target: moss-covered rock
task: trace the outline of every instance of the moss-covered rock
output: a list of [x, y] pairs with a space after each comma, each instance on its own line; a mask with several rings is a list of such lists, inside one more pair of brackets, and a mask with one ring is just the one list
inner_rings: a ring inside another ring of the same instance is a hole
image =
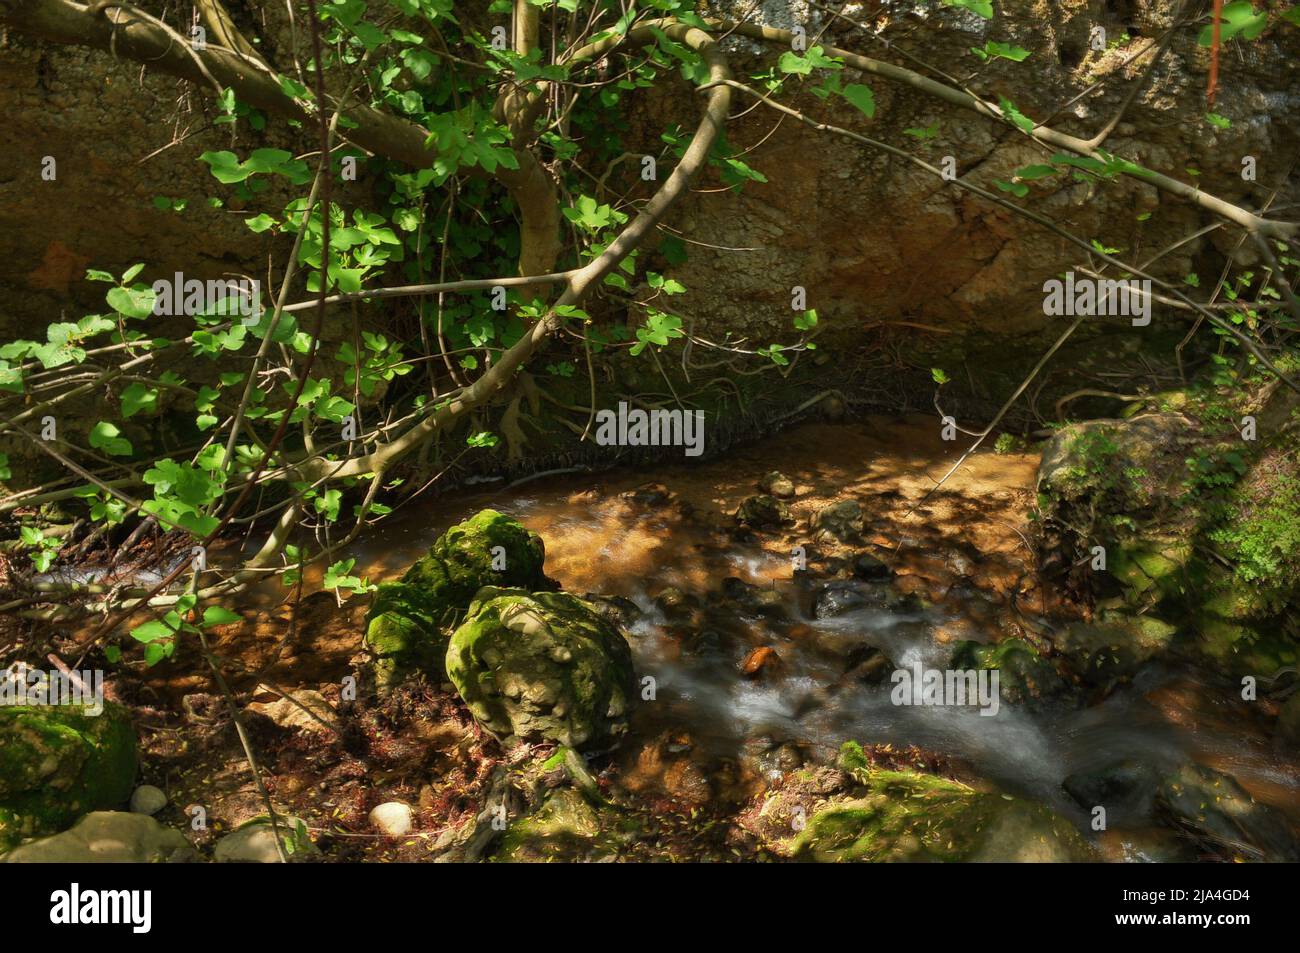
[[452, 634], [446, 657], [446, 672], [477, 720], [498, 736], [516, 735], [529, 741], [552, 740], [575, 748], [596, 749], [609, 746], [626, 733], [634, 689], [631, 651], [622, 634], [581, 599], [565, 593], [529, 592], [488, 587], [479, 592], [464, 623]]
[[927, 861], [1026, 862], [1065, 862], [1095, 860], [1092, 849], [1070, 823], [1042, 805], [993, 793], [980, 792], [954, 781], [909, 770], [899, 771], [859, 765], [850, 771], [860, 787], [855, 798], [834, 801], [814, 814], [792, 844], [791, 855], [796, 860], [820, 862], [923, 862]]
[[962, 670], [999, 670], [999, 690], [1008, 701], [1018, 703], [1060, 696], [1067, 691], [1069, 686], [1051, 663], [1042, 657], [1034, 647], [1024, 640], [1011, 638], [995, 644], [987, 644], [971, 641], [962, 641], [955, 644], [951, 662], [951, 668]]
[[414, 671], [422, 671], [441, 679], [449, 631], [463, 616], [476, 592], [484, 586], [493, 585], [523, 588], [531, 591], [557, 588], [544, 574], [544, 544], [539, 536], [498, 511], [487, 509], [445, 531], [428, 553], [409, 568], [400, 581], [380, 584], [366, 618], [365, 643], [375, 659], [375, 680], [382, 691]]
[[1092, 623], [1079, 622], [1070, 624], [1052, 634], [1050, 638], [1054, 650], [1066, 659], [1069, 668], [1088, 684], [1106, 689], [1132, 677], [1141, 666], [1153, 658], [1171, 651], [1176, 627], [1152, 616], [1140, 616], [1107, 611]]
[[7, 850], [24, 838], [62, 831], [87, 812], [116, 807], [127, 801], [132, 791], [137, 767], [136, 736], [128, 714], [122, 707], [106, 701], [102, 713], [92, 716], [83, 706], [0, 706], [0, 850]]
[[597, 811], [574, 789], [566, 787], [553, 790], [537, 811], [513, 823], [505, 833], [494, 859], [507, 862], [572, 862], [592, 859], [593, 853], [609, 853], [613, 846], [603, 843], [601, 819]]
[[737, 522], [754, 528], [777, 527], [790, 523], [793, 519], [789, 506], [772, 495], [764, 494], [756, 494], [745, 498], [738, 507], [735, 516]]

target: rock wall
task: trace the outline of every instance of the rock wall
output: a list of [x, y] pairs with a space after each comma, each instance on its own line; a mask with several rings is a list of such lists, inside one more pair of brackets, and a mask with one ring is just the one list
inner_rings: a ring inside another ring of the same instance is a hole
[[[699, 330], [766, 336], [789, 327], [790, 287], [801, 284], [829, 326], [851, 331], [879, 322], [913, 321], [1001, 336], [1043, 328], [1042, 282], [1088, 257], [1062, 239], [951, 185], [908, 162], [784, 118], [738, 93], [727, 136], [769, 183], [747, 183], [742, 193], [696, 194], [673, 221], [691, 241], [743, 251], [690, 246], [691, 260], [675, 274], [690, 290], [682, 305], [700, 318]], [[828, 25], [822, 41], [932, 74], [907, 55], [957, 77], [985, 97], [1007, 96], [1028, 116], [1085, 138], [1099, 130], [1117, 111], [1130, 83], [1123, 62], [1168, 26], [1173, 3], [1082, 0], [999, 0], [993, 21], [935, 4], [876, 2], [849, 4], [847, 14], [889, 28], [893, 50], [839, 20]], [[1300, 30], [1281, 23], [1252, 44], [1236, 40], [1224, 50], [1216, 112], [1233, 120], [1225, 131], [1204, 120], [1208, 54], [1185, 27], [1104, 148], [1228, 199], [1255, 208], [1279, 187], [1281, 195], [1295, 195], [1294, 158], [1300, 145], [1300, 74], [1292, 65], [1300, 48]], [[865, 82], [876, 93], [874, 120], [806, 94], [791, 101], [809, 116], [906, 148], [935, 165], [950, 154], [959, 174], [992, 192], [1019, 167], [1047, 161], [1052, 151], [1030, 143], [1017, 132], [908, 87], [846, 69], [843, 82]], [[1215, 219], [1142, 181], [1122, 177], [1098, 187], [1057, 178], [1034, 182], [1023, 204], [1061, 221], [1069, 230], [1145, 259]], [[1222, 228], [1159, 259], [1155, 273], [1179, 281], [1191, 270], [1215, 276], [1241, 231]], [[806, 25], [810, 39], [827, 23], [814, 7], [770, 0], [761, 6], [770, 26]], [[690, 124], [693, 104], [678, 87], [645, 107], [647, 124], [670, 112]], [[983, 66], [969, 50], [993, 39], [1032, 51], [1021, 64], [998, 58]], [[735, 73], [754, 64], [749, 40], [733, 40]], [[1132, 36], [1101, 53], [1088, 48], [1095, 26], [1111, 40]], [[1243, 182], [1241, 160], [1247, 154], [1258, 159], [1258, 181]], [[938, 125], [935, 137], [920, 141], [904, 131]], [[1257, 252], [1249, 245], [1236, 254], [1240, 264], [1253, 264]], [[1105, 83], [1094, 95], [1082, 95], [1096, 82]]]
[[[854, 337], [882, 322], [908, 322], [972, 331], [985, 340], [1042, 329], [1051, 323], [1041, 310], [1043, 280], [1080, 262], [1079, 249], [905, 162], [748, 104], [740, 93], [727, 137], [769, 181], [735, 194], [704, 181], [670, 220], [690, 242], [690, 259], [676, 274], [691, 290], [676, 302], [704, 333], [769, 339], [789, 329], [789, 288], [802, 284], [830, 330]], [[0, 333], [101, 307], [102, 287], [80, 280], [87, 266], [118, 272], [136, 261], [204, 276], [265, 272], [271, 240], [247, 232], [238, 208], [210, 209], [204, 199], [216, 191], [198, 152], [232, 147], [229, 126], [212, 126], [204, 94], [93, 51], [47, 45], [11, 34], [0, 39], [0, 103], [10, 121], [9, 140], [0, 152], [0, 254], [9, 265], [0, 276]], [[991, 22], [959, 8], [880, 0], [846, 6], [847, 15], [888, 31], [893, 50], [840, 19], [828, 24], [818, 8], [785, 0], [764, 0], [759, 18], [778, 27], [804, 23], [810, 36], [924, 70], [909, 56], [957, 77], [985, 96], [1006, 95], [1033, 118], [1059, 114], [1055, 124], [1072, 133], [1090, 135], [1115, 113], [1128, 88], [1123, 61], [1167, 27], [1172, 3], [1140, 0], [998, 0]], [[1300, 48], [1300, 30], [1281, 23], [1256, 42], [1233, 41], [1225, 51], [1217, 112], [1233, 119], [1230, 129], [1218, 129], [1204, 120], [1207, 54], [1185, 28], [1106, 146], [1162, 172], [1195, 181], [1226, 199], [1259, 206], [1278, 188], [1277, 205], [1292, 201], [1297, 186], [1290, 167], [1300, 145], [1300, 74], [1291, 67]], [[1013, 131], [905, 86], [867, 76], [878, 106], [873, 120], [805, 94], [790, 100], [810, 115], [907, 148], [935, 164], [951, 154], [959, 172], [983, 187], [1049, 155]], [[1059, 178], [1035, 182], [1028, 203], [1083, 235], [1144, 258], [1212, 221], [1208, 215], [1131, 178], [1095, 187]], [[698, 97], [677, 80], [631, 104], [634, 130], [628, 149], [659, 149], [658, 134], [674, 119], [693, 126]], [[1195, 270], [1217, 273], [1221, 253], [1236, 246], [1237, 232], [1220, 228], [1158, 260], [1157, 271], [1176, 278]], [[991, 39], [1031, 50], [1022, 64], [996, 59], [982, 65], [969, 51]], [[752, 40], [728, 39], [738, 77], [759, 63]], [[266, 140], [239, 146], [293, 145], [293, 131], [272, 121]], [[1258, 159], [1258, 182], [1243, 182], [1239, 173], [1243, 155]], [[188, 199], [184, 212], [156, 209], [154, 197]], [[1111, 43], [1104, 52], [1090, 49], [1090, 33], [1099, 26]], [[56, 181], [39, 177], [45, 155], [58, 160]], [[904, 132], [937, 125], [937, 135], [923, 141]], [[749, 4], [725, 0], [721, 12], [749, 11]], [[230, 4], [242, 19], [257, 5]], [[1237, 253], [1244, 265], [1256, 254], [1249, 245]]]

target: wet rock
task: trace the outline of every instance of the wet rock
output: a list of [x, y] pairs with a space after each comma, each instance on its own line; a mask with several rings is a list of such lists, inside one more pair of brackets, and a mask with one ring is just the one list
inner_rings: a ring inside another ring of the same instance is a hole
[[563, 593], [535, 593], [486, 587], [471, 605], [468, 618], [451, 637], [446, 663], [448, 676], [479, 723], [500, 737], [515, 735], [527, 741], [551, 740], [577, 749], [599, 749], [615, 743], [626, 733], [634, 689], [631, 651], [622, 634], [577, 597]]
[[665, 770], [663, 776], [663, 787], [670, 796], [680, 801], [695, 805], [707, 804], [713, 799], [715, 794], [709, 775], [701, 765], [689, 758], [681, 758], [670, 764]]
[[796, 490], [792, 481], [779, 471], [771, 471], [762, 478], [759, 483], [759, 490], [774, 497], [786, 499], [795, 496]]
[[738, 523], [754, 528], [776, 528], [794, 521], [788, 505], [772, 496], [765, 494], [751, 495], [744, 499], [734, 515]]
[[813, 614], [816, 619], [828, 619], [863, 609], [877, 609], [895, 612], [917, 612], [922, 606], [920, 598], [913, 594], [901, 594], [890, 585], [881, 583], [870, 583], [858, 580], [837, 580], [826, 584], [815, 594], [813, 602]]
[[1156, 797], [1157, 811], [1169, 822], [1191, 834], [1204, 849], [1226, 860], [1257, 860], [1294, 862], [1300, 859], [1300, 843], [1282, 815], [1273, 809], [1258, 803], [1230, 776], [1204, 766], [1189, 764], [1162, 783]]
[[755, 585], [735, 577], [728, 577], [723, 580], [722, 591], [724, 597], [731, 600], [752, 611], [771, 616], [779, 616], [785, 613], [784, 597], [773, 588]]
[[282, 728], [325, 734], [330, 734], [337, 720], [334, 710], [320, 692], [310, 689], [287, 692], [288, 697], [277, 697], [272, 702], [252, 702], [247, 706], [247, 710], [263, 715]]
[[122, 806], [133, 791], [137, 762], [135, 731], [124, 707], [105, 701], [103, 711], [96, 715], [81, 706], [0, 706], [0, 851], [17, 843], [21, 838], [59, 832], [87, 812]]
[[646, 483], [622, 495], [622, 498], [628, 502], [643, 508], [654, 509], [662, 508], [673, 501], [673, 495], [667, 487], [660, 483]]
[[[281, 863], [276, 847], [275, 836], [270, 819], [261, 817], [247, 823], [218, 840], [214, 848], [214, 860], [219, 863]], [[298, 818], [281, 815], [277, 820], [281, 839], [287, 860], [292, 863], [310, 860], [319, 854], [319, 849], [310, 841], [304, 822]]]
[[1069, 684], [1057, 671], [1053, 664], [1041, 656], [1033, 646], [1021, 639], [1006, 639], [995, 644], [987, 644], [971, 641], [963, 641], [955, 644], [950, 664], [954, 670], [997, 670], [999, 674], [999, 692], [1007, 701], [1018, 704], [1063, 696], [1069, 689]]
[[633, 601], [625, 597], [588, 593], [582, 597], [595, 612], [611, 624], [624, 631], [640, 619], [643, 613], [639, 606]]
[[814, 528], [819, 532], [828, 534], [843, 543], [847, 543], [860, 539], [865, 524], [861, 506], [855, 499], [836, 502], [820, 510], [814, 518]]
[[670, 586], [660, 591], [654, 598], [655, 606], [669, 619], [680, 619], [690, 615], [691, 611], [698, 606], [698, 600], [675, 587]]
[[1098, 806], [1106, 807], [1107, 812], [1144, 813], [1151, 803], [1160, 780], [1160, 771], [1149, 762], [1122, 760], [1098, 767], [1074, 772], [1064, 779], [1061, 787], [1086, 811]]
[[100, 811], [88, 814], [67, 831], [33, 841], [12, 850], [1, 859], [6, 863], [149, 863], [197, 861], [199, 856], [180, 831], [163, 826], [151, 817], [141, 813]]
[[157, 814], [169, 802], [166, 794], [160, 789], [152, 785], [141, 785], [132, 793], [129, 806], [132, 813], [147, 815]]
[[427, 554], [410, 567], [398, 582], [380, 583], [367, 616], [365, 642], [373, 658], [376, 684], [383, 692], [415, 671], [427, 672], [434, 680], [442, 680], [448, 628], [456, 623], [479, 589], [487, 585], [518, 587], [531, 591], [552, 590], [558, 586], [544, 575], [544, 545], [541, 537], [495, 510], [485, 509], [466, 521], [452, 526], [436, 541]]
[[774, 648], [767, 645], [753, 649], [745, 658], [740, 665], [741, 673], [747, 678], [756, 679], [781, 665], [781, 658]]
[[413, 810], [411, 806], [403, 802], [397, 801], [390, 801], [378, 805], [371, 810], [368, 815], [369, 822], [375, 829], [388, 836], [397, 837], [405, 836], [413, 829]]
[[851, 650], [848, 656], [845, 673], [841, 680], [842, 684], [852, 681], [864, 684], [879, 684], [896, 668], [882, 650], [874, 646], [860, 645]]

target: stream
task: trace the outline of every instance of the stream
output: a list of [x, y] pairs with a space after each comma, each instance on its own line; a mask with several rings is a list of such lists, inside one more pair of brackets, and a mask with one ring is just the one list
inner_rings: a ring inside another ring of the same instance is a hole
[[[924, 496], [963, 448], [940, 440], [931, 419], [879, 419], [843, 425], [809, 424], [710, 462], [539, 479], [511, 489], [489, 488], [399, 510], [350, 552], [372, 580], [398, 576], [449, 525], [489, 505], [521, 521], [546, 541], [546, 571], [569, 591], [624, 597], [642, 611], [626, 629], [639, 675], [655, 679], [655, 699], [638, 707], [631, 744], [668, 732], [707, 770], [720, 759], [739, 758], [756, 739], [829, 760], [844, 740], [918, 748], [944, 757], [977, 781], [1048, 804], [1086, 829], [1086, 814], [1061, 786], [1067, 776], [1126, 758], [1168, 772], [1190, 759], [1230, 774], [1258, 800], [1293, 814], [1300, 799], [1300, 772], [1273, 744], [1263, 723], [1234, 696], [1232, 684], [1174, 661], [1156, 660], [1098, 704], [1021, 706], [1004, 701], [992, 718], [973, 707], [894, 705], [889, 682], [839, 684], [855, 656], [877, 647], [898, 667], [947, 668], [955, 639], [986, 641], [1023, 632], [1025, 625], [1050, 627], [1057, 603], [1034, 587], [1027, 541], [1037, 456], [977, 452], [934, 496]], [[866, 515], [865, 548], [894, 568], [896, 588], [924, 600], [889, 609], [862, 606], [821, 620], [810, 610], [814, 591], [825, 582], [794, 571], [793, 547], [819, 550], [807, 527], [818, 507], [847, 498], [858, 499]], [[792, 478], [794, 525], [760, 533], [738, 529], [732, 513], [774, 468]], [[1117, 858], [1142, 858], [1141, 834], [1151, 823], [1149, 803], [1112, 817], [1107, 853]], [[763, 646], [773, 648], [780, 660], [749, 679], [740, 672], [748, 657]]]

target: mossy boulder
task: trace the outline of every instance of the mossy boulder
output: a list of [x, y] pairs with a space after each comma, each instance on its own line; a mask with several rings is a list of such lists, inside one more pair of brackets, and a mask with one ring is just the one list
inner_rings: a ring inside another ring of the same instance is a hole
[[468, 617], [452, 635], [447, 650], [447, 674], [479, 723], [499, 737], [514, 735], [529, 741], [553, 741], [579, 749], [605, 749], [628, 732], [628, 717], [633, 695], [632, 651], [621, 633], [584, 601], [567, 593], [527, 593], [522, 590], [485, 588], [473, 602]]
[[446, 656], [446, 672], [479, 723], [499, 737], [514, 735], [529, 741], [551, 740], [577, 749], [598, 749], [611, 746], [626, 733], [635, 687], [631, 651], [622, 634], [581, 599], [566, 593], [510, 590], [488, 587], [479, 592], [464, 623], [452, 634]]
[[379, 585], [366, 620], [365, 644], [374, 657], [376, 681], [382, 691], [414, 671], [422, 671], [441, 679], [449, 632], [462, 617], [478, 589], [488, 585], [517, 587], [533, 591], [557, 588], [543, 573], [544, 545], [540, 537], [499, 512], [487, 509], [447, 530], [422, 557], [397, 581]]
[[1133, 615], [1117, 612], [1104, 612], [1093, 623], [1079, 622], [1067, 625], [1050, 636], [1053, 649], [1066, 659], [1069, 668], [1088, 684], [1106, 690], [1132, 677], [1142, 665], [1159, 655], [1170, 653], [1177, 627], [1149, 615]]
[[552, 791], [537, 811], [513, 823], [505, 833], [494, 859], [506, 862], [573, 862], [593, 859], [593, 854], [607, 854], [613, 851], [614, 845], [605, 843], [608, 839], [602, 835], [601, 815], [575, 789], [566, 787]]
[[1069, 686], [1050, 661], [1042, 657], [1034, 647], [1024, 640], [1012, 638], [993, 644], [987, 644], [966, 640], [955, 644], [950, 666], [955, 670], [999, 670], [999, 689], [1004, 699], [1017, 704], [1060, 696], [1066, 692]]
[[1073, 825], [1044, 806], [995, 793], [980, 792], [958, 782], [910, 770], [889, 770], [863, 765], [852, 770], [860, 796], [832, 802], [811, 816], [791, 847], [791, 855], [795, 860], [819, 862], [1065, 862], [1095, 860], [1092, 850]]
[[118, 807], [130, 798], [137, 769], [136, 735], [128, 714], [122, 707], [106, 701], [102, 712], [95, 716], [82, 706], [0, 706], [0, 852], [14, 846], [23, 838], [60, 832], [88, 812]]
[[793, 517], [788, 505], [774, 496], [766, 494], [756, 494], [745, 498], [738, 507], [735, 516], [738, 523], [754, 528], [777, 527], [793, 522]]

